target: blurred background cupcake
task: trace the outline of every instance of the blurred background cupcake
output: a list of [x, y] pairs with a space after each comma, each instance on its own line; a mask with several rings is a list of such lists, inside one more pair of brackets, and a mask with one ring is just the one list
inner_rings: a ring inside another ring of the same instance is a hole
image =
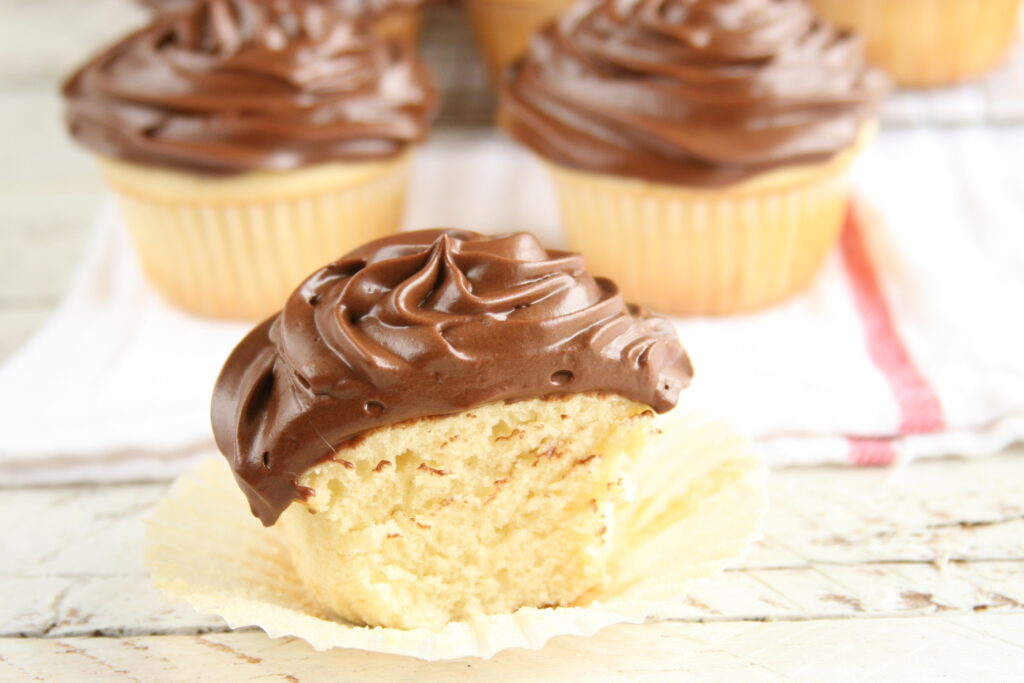
[[838, 25], [859, 32], [865, 39], [869, 58], [888, 72], [896, 84], [911, 87], [932, 87], [952, 84], [980, 75], [998, 65], [1007, 55], [1017, 32], [1021, 0], [810, 0], [819, 11]]
[[785, 298], [811, 282], [837, 238], [848, 201], [846, 169], [872, 133], [875, 108], [886, 79], [866, 64], [858, 41], [823, 22], [803, 0], [583, 0], [535, 38], [527, 55], [510, 69], [502, 94], [502, 125], [546, 161], [557, 188], [564, 226], [571, 247], [584, 253], [591, 270], [615, 278], [628, 298], [674, 314], [722, 314], [756, 309]]
[[572, 4], [572, 0], [465, 0], [465, 5], [478, 46], [484, 58], [491, 81], [495, 86], [499, 85], [503, 69], [525, 52], [531, 36], [545, 25], [556, 18]]
[[321, 3], [292, 0], [204, 0], [180, 13], [162, 15], [92, 59], [66, 82], [67, 120], [73, 137], [97, 155], [106, 180], [118, 195], [146, 274], [168, 299], [193, 312], [215, 316], [257, 318], [273, 312], [295, 284], [324, 261], [370, 239], [397, 231], [402, 215], [410, 147], [423, 139], [437, 100], [432, 81], [407, 47], [378, 39], [360, 22], [349, 21]]
[[[424, 0], [310, 0], [323, 4], [349, 17], [367, 19], [375, 33], [386, 39], [396, 39], [411, 45], [416, 45], [422, 23], [421, 10]], [[201, 0], [138, 0], [143, 4], [160, 13], [166, 14], [185, 11], [197, 4]]]

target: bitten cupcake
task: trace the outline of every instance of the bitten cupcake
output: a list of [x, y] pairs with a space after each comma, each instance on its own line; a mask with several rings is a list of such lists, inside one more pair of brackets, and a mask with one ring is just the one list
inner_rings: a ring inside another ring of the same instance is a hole
[[811, 282], [838, 235], [848, 197], [846, 170], [871, 133], [874, 109], [885, 85], [884, 77], [865, 63], [859, 42], [822, 21], [803, 0], [583, 0], [535, 38], [527, 55], [513, 66], [503, 89], [501, 119], [509, 133], [545, 160], [557, 187], [569, 245], [585, 254], [590, 268], [615, 279], [629, 299], [676, 314], [724, 314], [760, 308], [789, 296]]
[[[416, 45], [421, 26], [421, 10], [424, 0], [312, 0], [333, 8], [348, 17], [367, 19], [373, 31], [378, 35], [386, 39], [399, 40], [411, 45]], [[170, 13], [185, 11], [197, 4], [201, 0], [138, 0], [143, 4], [159, 12]]]
[[1007, 55], [1018, 30], [1021, 0], [811, 0], [812, 4], [824, 15], [840, 26], [855, 30], [864, 37], [869, 58], [885, 70], [900, 85], [912, 87], [934, 87], [952, 84], [978, 76], [999, 65]]
[[489, 75], [493, 84], [499, 85], [503, 70], [526, 51], [529, 41], [533, 34], [555, 19], [571, 5], [573, 0], [465, 0], [465, 5], [477, 43], [486, 63]]
[[628, 503], [628, 466], [646, 445], [654, 412], [670, 411], [691, 376], [691, 366], [671, 324], [625, 303], [612, 281], [587, 275], [580, 255], [546, 250], [528, 233], [489, 237], [455, 229], [400, 234], [370, 243], [311, 275], [290, 297], [281, 313], [258, 326], [231, 354], [216, 385], [212, 410], [215, 437], [254, 513], [266, 525], [278, 524], [287, 538], [297, 572], [316, 600], [334, 615], [354, 623], [397, 628], [436, 628], [477, 615], [511, 612], [523, 606], [571, 606], [607, 581], [618, 507]]
[[184, 13], [165, 15], [93, 58], [63, 86], [71, 135], [98, 155], [104, 176], [117, 195], [147, 276], [169, 300], [189, 310], [208, 315], [255, 318], [270, 314], [298, 281], [324, 262], [367, 240], [397, 231], [401, 219], [410, 149], [423, 138], [437, 100], [432, 81], [407, 48], [377, 38], [361, 23], [346, 20], [320, 4], [295, 0], [203, 0]]

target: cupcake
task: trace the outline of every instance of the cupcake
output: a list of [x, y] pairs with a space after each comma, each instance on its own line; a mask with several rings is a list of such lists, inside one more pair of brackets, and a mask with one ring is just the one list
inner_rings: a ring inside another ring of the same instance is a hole
[[884, 78], [865, 63], [858, 41], [821, 21], [803, 0], [584, 0], [535, 37], [528, 54], [511, 68], [502, 91], [501, 122], [509, 133], [544, 159], [556, 185], [569, 245], [585, 254], [590, 268], [617, 281], [628, 298], [673, 314], [723, 314], [756, 309], [778, 301], [809, 285], [837, 238], [848, 197], [846, 170], [871, 133], [875, 105], [884, 88]]
[[897, 84], [910, 87], [933, 87], [949, 85], [978, 76], [998, 65], [1007, 55], [1017, 33], [1021, 0], [811, 0], [812, 4], [824, 15], [840, 26], [855, 30], [864, 36], [869, 58], [887, 72]]
[[484, 58], [492, 83], [499, 86], [503, 69], [524, 53], [532, 35], [548, 23], [555, 19], [571, 5], [573, 0], [465, 0], [467, 13], [479, 48]]
[[117, 195], [147, 276], [169, 300], [197, 314], [258, 319], [274, 311], [296, 282], [323, 263], [372, 238], [397, 231], [401, 219], [410, 149], [422, 139], [437, 101], [433, 85], [408, 48], [378, 39], [362, 23], [345, 20], [320, 4], [293, 0], [204, 0], [183, 13], [165, 15], [96, 56], [63, 86], [72, 137], [95, 153], [107, 182]]
[[406, 629], [437, 628], [481, 614], [509, 613], [523, 606], [577, 605], [606, 581], [617, 512], [628, 503], [629, 466], [648, 442], [655, 412], [669, 411], [691, 378], [691, 367], [670, 323], [625, 303], [612, 281], [587, 275], [580, 255], [546, 250], [527, 232], [493, 237], [458, 230], [432, 230], [396, 235], [367, 244], [311, 275], [290, 297], [281, 312], [254, 329], [231, 354], [217, 382], [211, 410], [215, 437], [256, 517], [282, 530], [298, 575], [322, 608], [336, 617], [358, 624]]
[[[421, 26], [420, 10], [425, 0], [311, 0], [328, 6], [349, 17], [365, 19], [369, 22], [372, 30], [382, 38], [401, 41], [413, 47], [417, 42]], [[196, 5], [199, 0], [140, 0], [140, 2], [158, 12], [171, 13], [185, 11]]]
[[417, 45], [422, 23], [422, 6], [425, 0], [335, 0], [335, 4], [341, 11], [354, 16], [368, 16], [372, 29], [379, 35], [385, 39], [401, 41], [413, 46]]

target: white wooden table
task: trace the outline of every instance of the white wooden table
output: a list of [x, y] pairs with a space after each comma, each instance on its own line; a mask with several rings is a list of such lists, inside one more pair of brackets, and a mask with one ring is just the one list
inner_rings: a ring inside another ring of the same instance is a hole
[[[259, 631], [229, 632], [220, 620], [164, 600], [150, 585], [141, 562], [142, 518], [168, 486], [162, 483], [0, 489], [0, 680], [322, 680], [543, 680], [576, 678], [592, 680], [859, 680], [991, 680], [1024, 679], [1024, 447], [1004, 455], [976, 461], [954, 459], [916, 463], [901, 471], [818, 467], [786, 469], [773, 473], [766, 536], [736, 568], [695, 586], [687, 601], [645, 625], [612, 627], [591, 638], [560, 638], [539, 651], [509, 650], [488, 661], [470, 660], [434, 663], [352, 651], [316, 652], [297, 639], [270, 640]], [[140, 14], [127, 0], [0, 0], [0, 123], [5, 161], [0, 172], [0, 361], [43, 321], [62, 292], [100, 200], [100, 186], [85, 155], [65, 140], [55, 89], [58, 77], [94, 46], [139, 20]]]
[[295, 639], [271, 640], [259, 631], [229, 632], [218, 618], [198, 615], [186, 606], [165, 601], [150, 585], [141, 561], [142, 518], [164, 491], [166, 484], [145, 484], [12, 489], [0, 491], [0, 548], [0, 679], [86, 680], [90, 677], [147, 680], [219, 680], [240, 678], [461, 680], [475, 675], [498, 680], [577, 678], [604, 680], [671, 679], [755, 680], [896, 679], [1006, 680], [1024, 673], [1024, 451], [976, 461], [948, 460], [917, 463], [902, 471], [815, 467], [780, 470], [771, 477], [772, 508], [764, 538], [735, 569], [695, 585], [687, 600], [647, 625], [611, 627], [592, 638], [561, 637], [539, 651], [511, 650], [488, 661], [470, 659], [433, 663], [354, 651], [317, 652]]

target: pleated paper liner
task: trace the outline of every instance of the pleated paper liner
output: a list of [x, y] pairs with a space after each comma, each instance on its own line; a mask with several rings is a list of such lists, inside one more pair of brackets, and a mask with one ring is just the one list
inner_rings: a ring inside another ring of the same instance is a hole
[[407, 184], [409, 155], [391, 161], [325, 164], [295, 171], [250, 173], [238, 177], [210, 179], [103, 160], [104, 175], [118, 196], [121, 209], [147, 277], [165, 297], [178, 306], [201, 315], [259, 320], [279, 309], [295, 287], [314, 270], [370, 240], [399, 231]]
[[864, 37], [870, 59], [889, 73], [897, 84], [910, 87], [934, 87], [953, 84], [980, 75], [998, 65], [1007, 55], [1017, 31], [1020, 0], [810, 0], [821, 13], [838, 25], [855, 31]]
[[721, 315], [757, 310], [780, 301], [810, 285], [831, 248], [836, 244], [849, 199], [848, 168], [863, 146], [874, 136], [874, 125], [866, 127], [856, 145], [825, 162], [782, 168], [734, 185], [718, 188], [694, 188], [580, 171], [546, 163], [556, 187], [564, 229], [571, 249], [584, 253], [589, 271], [611, 278], [621, 287], [626, 299], [672, 315]]
[[511, 614], [484, 616], [449, 624], [441, 631], [361, 627], [331, 619], [312, 601], [294, 571], [286, 546], [274, 528], [265, 528], [250, 514], [247, 503], [222, 458], [211, 458], [178, 480], [157, 506], [147, 524], [145, 560], [155, 585], [169, 597], [185, 600], [200, 612], [219, 615], [233, 628], [258, 626], [271, 637], [295, 636], [317, 649], [350, 648], [436, 660], [472, 656], [486, 658], [508, 648], [540, 648], [552, 637], [564, 635], [588, 636], [615, 623], [641, 623], [657, 608], [683, 599], [689, 581], [710, 575], [739, 555], [759, 534], [765, 508], [764, 470], [750, 442], [722, 423], [680, 409], [658, 419], [663, 434], [634, 465], [635, 500], [620, 510], [613, 540], [619, 550], [613, 555], [610, 584], [586, 596], [576, 608], [522, 608]]

